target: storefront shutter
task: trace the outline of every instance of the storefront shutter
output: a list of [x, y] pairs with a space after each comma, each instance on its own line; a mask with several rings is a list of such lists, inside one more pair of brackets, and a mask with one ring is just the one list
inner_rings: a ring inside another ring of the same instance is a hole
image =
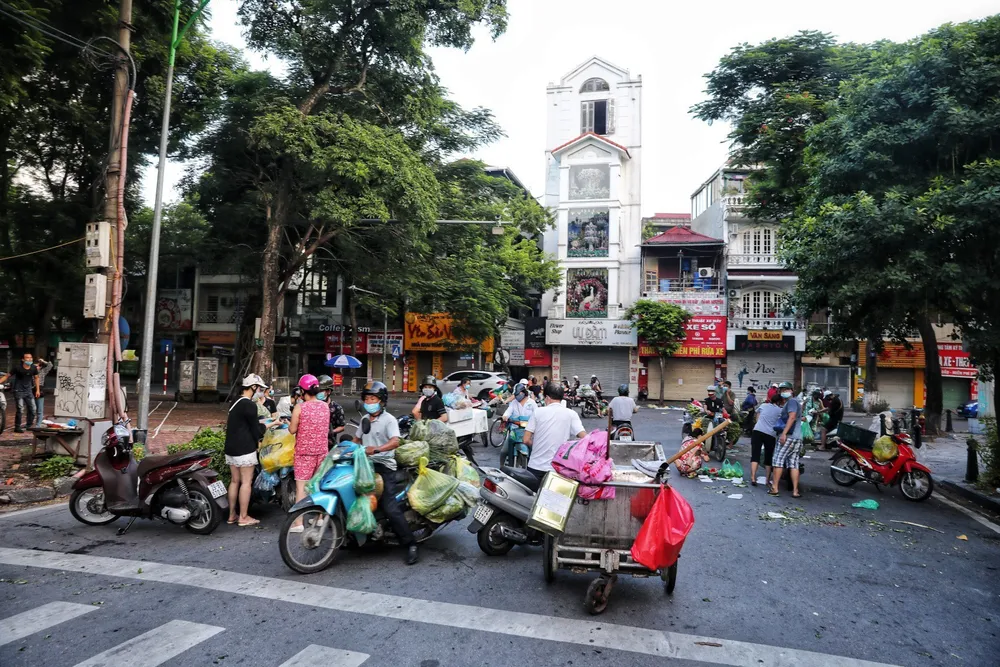
[[879, 396], [880, 400], [888, 402], [891, 408], [897, 410], [910, 409], [914, 404], [913, 388], [914, 384], [914, 371], [910, 369], [883, 369], [879, 368], [877, 377]]
[[732, 382], [738, 405], [745, 398], [747, 387], [754, 386], [757, 390], [758, 399], [766, 395], [767, 388], [773, 383], [788, 381], [796, 385], [794, 353], [782, 352], [737, 352], [729, 352], [727, 365], [728, 371], [727, 378]]
[[[713, 383], [715, 376], [715, 359], [667, 358], [665, 366], [665, 377], [664, 388], [665, 400], [687, 402], [694, 398], [699, 400], [705, 397], [707, 385]], [[660, 366], [658, 358], [649, 358], [649, 396], [651, 400], [659, 400]], [[679, 379], [684, 381], [679, 384]]]
[[582, 384], [588, 384], [592, 375], [597, 375], [602, 385], [605, 397], [610, 398], [617, 394], [618, 384], [629, 384], [629, 359], [628, 348], [594, 348], [563, 346], [561, 350], [561, 376], [572, 383], [572, 376], [578, 375]]

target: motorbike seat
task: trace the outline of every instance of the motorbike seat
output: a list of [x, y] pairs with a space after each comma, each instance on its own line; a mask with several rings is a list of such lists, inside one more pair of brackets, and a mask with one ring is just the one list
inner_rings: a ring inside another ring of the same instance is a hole
[[535, 475], [526, 469], [510, 467], [505, 465], [501, 467], [501, 471], [508, 475], [516, 481], [533, 491], [537, 493], [541, 482]]
[[141, 477], [147, 473], [155, 469], [191, 460], [194, 460], [212, 456], [209, 452], [198, 450], [192, 450], [175, 454], [148, 456], [144, 457], [138, 464], [138, 475]]

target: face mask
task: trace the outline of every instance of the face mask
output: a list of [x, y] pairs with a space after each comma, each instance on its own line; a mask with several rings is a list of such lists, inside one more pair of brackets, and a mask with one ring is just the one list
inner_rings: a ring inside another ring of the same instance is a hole
[[316, 398], [321, 401], [325, 401], [327, 397], [327, 396], [326, 392], [321, 392], [317, 394]]
[[425, 397], [430, 397], [432, 396], [436, 393], [434, 389], [430, 388], [426, 388], [422, 390], [422, 392]]
[[791, 398], [793, 392], [787, 391], [781, 393], [781, 397], [786, 399]]
[[253, 396], [253, 400], [256, 401], [260, 400], [263, 396], [264, 395], [262, 391], [259, 390], [254, 392]]
[[29, 361], [23, 361], [22, 363], [24, 368], [30, 368], [33, 362]]
[[381, 408], [381, 403], [364, 403], [364, 408], [368, 414], [372, 415], [379, 412]]

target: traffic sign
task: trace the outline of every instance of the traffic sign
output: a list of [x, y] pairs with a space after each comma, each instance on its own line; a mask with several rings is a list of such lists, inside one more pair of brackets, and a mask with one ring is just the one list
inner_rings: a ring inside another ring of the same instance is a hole
[[392, 342], [390, 350], [391, 355], [394, 359], [398, 359], [402, 354], [402, 348], [401, 343], [397, 342]]

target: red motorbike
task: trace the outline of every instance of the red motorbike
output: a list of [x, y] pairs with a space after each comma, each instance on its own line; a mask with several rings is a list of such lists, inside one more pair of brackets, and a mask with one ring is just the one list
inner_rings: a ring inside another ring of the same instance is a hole
[[[889, 460], [880, 462], [874, 455], [872, 449], [875, 434], [853, 426], [852, 431], [863, 433], [850, 444], [844, 441], [844, 433], [831, 440], [839, 449], [831, 459], [831, 475], [835, 483], [841, 486], [850, 486], [860, 481], [871, 483], [877, 487], [899, 485], [901, 493], [906, 499], [917, 502], [927, 499], [933, 493], [933, 482], [930, 469], [916, 460], [911, 436], [907, 433], [889, 434], [898, 449], [897, 455]], [[846, 424], [841, 424], [839, 431], [845, 431]]]
[[81, 522], [93, 526], [106, 525], [123, 516], [130, 517], [129, 523], [118, 531], [118, 535], [124, 535], [137, 518], [162, 518], [174, 524], [182, 525], [195, 534], [209, 534], [218, 526], [228, 509], [227, 488], [210, 466], [212, 454], [208, 451], [194, 450], [161, 456], [147, 456], [137, 463], [126, 423], [120, 422], [108, 429], [102, 436], [102, 449], [95, 458], [94, 468], [74, 483], [69, 505], [72, 515]]

